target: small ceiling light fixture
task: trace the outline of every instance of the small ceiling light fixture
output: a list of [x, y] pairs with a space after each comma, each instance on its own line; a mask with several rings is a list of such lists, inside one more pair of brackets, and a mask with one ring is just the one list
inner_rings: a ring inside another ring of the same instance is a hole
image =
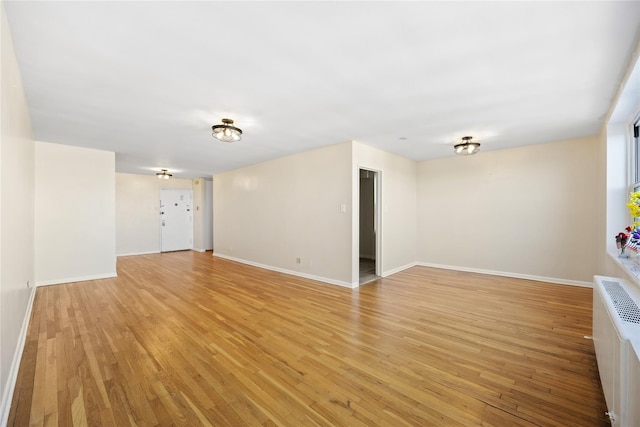
[[454, 150], [456, 154], [463, 155], [471, 155], [477, 153], [480, 149], [480, 143], [476, 142], [471, 142], [473, 136], [466, 136], [462, 138], [462, 143], [454, 145]]
[[168, 170], [166, 169], [162, 169], [161, 172], [157, 172], [156, 175], [158, 179], [163, 179], [168, 180], [171, 176], [172, 178], [172, 174], [168, 173]]
[[233, 142], [241, 140], [243, 131], [240, 128], [233, 126], [234, 121], [230, 119], [225, 118], [221, 119], [223, 124], [217, 125], [212, 126], [212, 136], [217, 139], [224, 142]]

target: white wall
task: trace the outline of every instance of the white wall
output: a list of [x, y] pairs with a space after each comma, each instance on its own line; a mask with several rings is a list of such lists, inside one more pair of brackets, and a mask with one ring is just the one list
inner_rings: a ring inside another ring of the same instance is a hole
[[599, 207], [597, 203], [598, 138], [586, 138], [482, 153], [467, 157], [453, 157], [421, 162], [418, 169], [418, 260], [425, 264], [507, 274], [568, 283], [578, 282], [591, 283], [598, 266]]
[[3, 5], [1, 6], [0, 35], [1, 66], [0, 71], [0, 271], [0, 395], [2, 399], [0, 409], [0, 426], [6, 422], [12, 393], [19, 364], [34, 288], [29, 289], [27, 282], [33, 287], [34, 279], [34, 266], [33, 262], [34, 244], [33, 226], [34, 222], [34, 144], [32, 139], [30, 119], [17, 62]]
[[[352, 177], [351, 142], [329, 146], [216, 175], [213, 179], [213, 191], [214, 255], [227, 257], [307, 276], [346, 286], [352, 286], [352, 228]], [[341, 205], [345, 205], [345, 212], [341, 212]], [[301, 259], [300, 265], [296, 263], [296, 257]]]
[[621, 267], [617, 260], [617, 250], [614, 243], [613, 237], [632, 222], [630, 214], [626, 206], [633, 181], [632, 170], [630, 163], [633, 151], [633, 142], [632, 127], [634, 123], [640, 116], [640, 43], [638, 43], [629, 63], [615, 100], [607, 115], [607, 124], [603, 127], [599, 136], [600, 154], [600, 199], [604, 200], [601, 217], [602, 228], [601, 239], [605, 240], [599, 244], [601, 260], [600, 274], [617, 277], [628, 277], [637, 283], [637, 278]]
[[626, 205], [628, 201], [631, 181], [629, 167], [629, 149], [628, 138], [629, 126], [625, 123], [618, 123], [607, 126], [607, 173], [606, 177], [607, 187], [607, 199], [606, 201], [607, 211], [606, 215], [608, 219], [606, 232], [607, 236], [612, 236], [605, 243], [605, 248], [613, 253], [617, 252], [615, 241], [613, 237], [630, 225], [630, 215]]
[[193, 179], [193, 249], [200, 252], [204, 251], [203, 247], [204, 243], [204, 238], [203, 234], [204, 222], [203, 207], [205, 186], [203, 181], [200, 177], [199, 179]]
[[213, 237], [212, 198], [212, 183], [211, 179], [201, 178], [193, 180], [194, 226], [193, 237], [193, 244], [194, 250], [202, 252], [213, 249]]
[[[412, 160], [353, 141], [353, 174], [352, 178], [355, 185], [359, 182], [359, 169], [364, 168], [379, 171], [378, 178], [382, 190], [381, 205], [382, 203], [381, 253], [377, 254], [377, 262], [381, 263], [383, 277], [412, 265], [416, 260], [416, 213], [417, 209], [416, 190], [417, 162]], [[358, 259], [359, 253], [357, 246], [359, 239], [357, 233], [358, 218], [356, 214], [354, 218], [353, 253], [353, 281], [358, 282]], [[356, 197], [354, 201], [354, 206], [358, 206], [357, 187], [353, 190]]]
[[155, 176], [119, 173], [115, 173], [116, 187], [116, 252], [118, 256], [151, 253], [157, 253], [161, 251], [160, 232], [160, 218], [159, 211], [160, 189], [192, 189], [193, 185], [191, 180], [174, 178], [167, 180], [159, 180]]
[[43, 285], [116, 276], [115, 238], [116, 234], [115, 199], [115, 154], [111, 152], [40, 142], [35, 142], [35, 278], [37, 285]]
[[204, 180], [205, 188], [204, 203], [203, 210], [204, 214], [203, 231], [204, 236], [203, 245], [204, 250], [213, 250], [213, 181], [209, 178]]
[[614, 237], [632, 223], [627, 206], [632, 181], [630, 167], [630, 143], [631, 139], [628, 134], [631, 124], [627, 123], [614, 123], [607, 126], [604, 141], [599, 142], [605, 146], [606, 156], [604, 160], [606, 175], [605, 205], [604, 228], [606, 229], [604, 243], [600, 242], [601, 256], [599, 274], [616, 277], [627, 277], [628, 273], [617, 262], [610, 258], [611, 253], [615, 258], [618, 252]]

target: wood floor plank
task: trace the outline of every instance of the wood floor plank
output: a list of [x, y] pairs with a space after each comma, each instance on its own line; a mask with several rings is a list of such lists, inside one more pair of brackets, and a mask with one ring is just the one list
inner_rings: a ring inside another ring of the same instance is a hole
[[9, 426], [166, 426], [171, 425], [258, 426], [602, 426], [608, 426], [592, 341], [583, 338], [591, 333], [592, 289], [469, 273], [414, 267], [354, 290], [337, 287], [212, 257], [210, 253], [177, 252], [118, 258], [118, 278], [43, 287], [37, 291], [9, 419]]

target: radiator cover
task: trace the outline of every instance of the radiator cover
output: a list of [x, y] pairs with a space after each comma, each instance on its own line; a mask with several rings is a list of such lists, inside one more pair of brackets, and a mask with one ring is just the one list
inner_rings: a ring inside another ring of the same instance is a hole
[[595, 275], [593, 298], [593, 337], [599, 371], [605, 398], [613, 426], [640, 426], [640, 407], [637, 403], [640, 397], [640, 287], [620, 279]]

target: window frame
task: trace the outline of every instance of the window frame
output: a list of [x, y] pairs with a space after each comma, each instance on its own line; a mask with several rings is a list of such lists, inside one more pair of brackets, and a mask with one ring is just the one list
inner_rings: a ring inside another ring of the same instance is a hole
[[640, 188], [640, 122], [640, 117], [637, 117], [631, 126], [631, 134], [633, 150], [632, 161], [632, 180], [631, 191], [635, 191], [636, 188]]

